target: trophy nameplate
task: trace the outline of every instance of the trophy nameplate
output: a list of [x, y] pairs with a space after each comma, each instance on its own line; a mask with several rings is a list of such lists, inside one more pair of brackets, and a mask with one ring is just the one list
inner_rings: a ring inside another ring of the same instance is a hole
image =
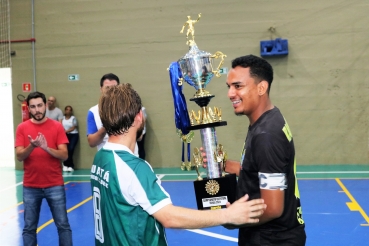
[[226, 203], [228, 202], [232, 203], [235, 201], [237, 188], [236, 174], [227, 174], [223, 177], [211, 179], [204, 178], [201, 180], [194, 181], [194, 186], [196, 198], [197, 206], [199, 210], [212, 210], [217, 209], [226, 208]]

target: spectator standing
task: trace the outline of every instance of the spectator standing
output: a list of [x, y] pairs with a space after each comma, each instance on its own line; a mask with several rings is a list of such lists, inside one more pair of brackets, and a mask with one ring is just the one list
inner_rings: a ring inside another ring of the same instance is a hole
[[61, 124], [63, 117], [63, 115], [62, 110], [61, 110], [57, 107], [56, 106], [56, 98], [52, 96], [51, 95], [48, 99], [47, 103], [46, 116], [47, 117], [51, 119], [59, 121]]
[[65, 111], [64, 116], [62, 122], [62, 124], [67, 135], [67, 136], [69, 143], [67, 146], [68, 152], [68, 159], [63, 162], [64, 166], [63, 167], [63, 171], [67, 171], [69, 172], [74, 171], [75, 165], [73, 159], [73, 157], [74, 151], [79, 139], [79, 136], [77, 128], [77, 120], [75, 116], [73, 114], [73, 108], [69, 105], [65, 107]]
[[24, 168], [23, 189], [24, 217], [23, 242], [25, 246], [37, 246], [37, 236], [36, 232], [39, 219], [42, 201], [45, 197], [49, 206], [58, 231], [60, 246], [72, 246], [72, 233], [67, 216], [65, 191], [60, 160], [64, 161], [68, 158], [67, 145], [68, 141], [62, 125], [58, 122], [45, 117], [46, 111], [46, 98], [44, 94], [40, 92], [31, 92], [27, 98], [27, 103], [31, 119], [19, 124], [16, 131], [16, 142], [15, 140], [16, 156], [18, 161], [23, 161]]
[[[98, 104], [89, 109], [87, 116], [87, 136], [88, 142], [90, 147], [97, 147], [97, 150], [99, 150], [104, 146], [108, 139], [108, 136], [104, 127], [103, 126], [100, 118]], [[100, 91], [103, 92], [106, 87], [119, 85], [120, 83], [119, 77], [112, 73], [104, 74], [100, 81]], [[136, 142], [136, 147], [134, 152], [137, 157], [138, 155], [138, 147]]]

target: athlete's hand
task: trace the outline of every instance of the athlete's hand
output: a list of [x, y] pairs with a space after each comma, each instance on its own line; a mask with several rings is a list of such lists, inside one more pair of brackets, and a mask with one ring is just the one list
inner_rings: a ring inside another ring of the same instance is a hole
[[203, 158], [203, 168], [206, 168], [207, 166], [207, 161], [206, 154], [203, 147], [198, 148], [200, 149], [201, 155]]
[[227, 210], [226, 208], [228, 219], [228, 223], [224, 226], [231, 226], [229, 224], [237, 225], [257, 223], [259, 222], [259, 217], [263, 214], [265, 210], [267, 205], [265, 204], [263, 199], [256, 199], [247, 201], [250, 196], [246, 195], [241, 198], [232, 204], [227, 203]]

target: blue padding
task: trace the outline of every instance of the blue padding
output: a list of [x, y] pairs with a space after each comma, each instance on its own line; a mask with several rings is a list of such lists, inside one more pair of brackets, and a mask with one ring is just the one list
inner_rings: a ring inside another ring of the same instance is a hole
[[275, 38], [277, 39], [273, 40], [260, 41], [260, 55], [263, 56], [273, 56], [288, 55], [288, 41], [287, 39]]

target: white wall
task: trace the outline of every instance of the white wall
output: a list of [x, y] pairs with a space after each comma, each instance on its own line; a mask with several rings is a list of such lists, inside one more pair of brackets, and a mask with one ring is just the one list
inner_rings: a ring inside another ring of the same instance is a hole
[[[12, 84], [11, 75], [11, 68], [0, 68], [0, 106], [1, 110], [0, 128], [0, 167], [15, 167], [14, 154], [14, 139], [13, 132], [14, 134], [13, 121]], [[21, 111], [19, 108], [19, 114]]]

